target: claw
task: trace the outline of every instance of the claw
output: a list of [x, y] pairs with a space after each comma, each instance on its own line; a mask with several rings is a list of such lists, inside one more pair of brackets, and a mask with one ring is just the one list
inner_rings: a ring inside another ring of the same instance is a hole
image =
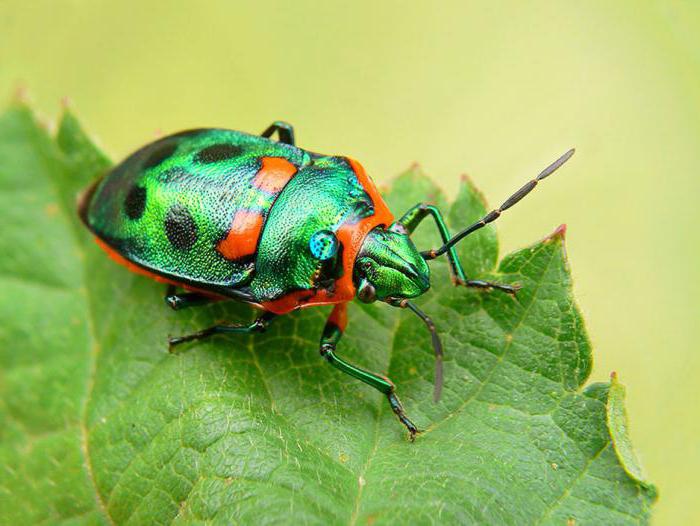
[[179, 345], [186, 342], [190, 341], [195, 340], [202, 336], [204, 331], [203, 331], [189, 335], [177, 337], [172, 337], [168, 338], [169, 352], [174, 354], [174, 348]]
[[400, 401], [392, 389], [392, 391], [386, 394], [393, 411], [397, 416], [401, 422], [407, 429], [409, 433], [409, 440], [414, 443], [416, 435], [421, 432], [407, 416]]
[[468, 280], [466, 281], [459, 281], [458, 284], [463, 286], [488, 290], [494, 289], [514, 296], [522, 287], [520, 284], [503, 284], [480, 280]]
[[517, 284], [510, 285], [508, 286], [508, 290], [504, 289], [501, 289], [505, 292], [511, 295], [512, 296], [516, 296], [518, 291], [522, 290], [522, 285], [515, 283]]
[[168, 338], [168, 352], [172, 354], [173, 353], [175, 352], [175, 347], [180, 344], [184, 342], [183, 338], [179, 337], [170, 337], [172, 338]]

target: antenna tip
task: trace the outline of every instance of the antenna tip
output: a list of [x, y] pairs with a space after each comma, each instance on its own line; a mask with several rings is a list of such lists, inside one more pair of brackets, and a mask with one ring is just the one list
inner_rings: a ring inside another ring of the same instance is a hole
[[537, 181], [543, 180], [554, 172], [569, 160], [571, 156], [575, 153], [575, 149], [573, 147], [565, 153], [541, 172], [536, 178]]

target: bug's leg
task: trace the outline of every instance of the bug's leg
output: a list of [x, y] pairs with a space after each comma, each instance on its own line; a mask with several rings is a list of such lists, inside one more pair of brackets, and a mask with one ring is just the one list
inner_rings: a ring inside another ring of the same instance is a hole
[[179, 310], [184, 308], [207, 305], [208, 304], [219, 300], [206, 295], [194, 292], [177, 293], [175, 285], [168, 285], [164, 299], [165, 303], [174, 310]]
[[401, 403], [396, 394], [394, 384], [386, 377], [357, 367], [345, 361], [335, 354], [336, 346], [342, 335], [347, 323], [347, 303], [342, 303], [335, 306], [328, 319], [324, 328], [320, 344], [320, 353], [332, 366], [349, 375], [365, 383], [386, 395], [392, 410], [409, 432], [410, 441], [414, 440], [419, 431], [406, 414]]
[[269, 324], [277, 315], [270, 312], [266, 312], [251, 323], [247, 325], [240, 324], [238, 325], [216, 325], [202, 330], [195, 333], [179, 337], [169, 338], [169, 345], [171, 350], [175, 346], [185, 342], [199, 340], [207, 338], [215, 334], [230, 333], [242, 333], [244, 334], [265, 332]]
[[[451, 237], [448, 229], [440, 210], [435, 206], [424, 203], [419, 203], [406, 212], [400, 219], [393, 224], [391, 228], [395, 230], [403, 228], [409, 236], [421, 222], [428, 216], [432, 217], [434, 220], [442, 240], [446, 244], [450, 241]], [[471, 280], [467, 278], [462, 267], [454, 247], [450, 246], [445, 252], [449, 262], [453, 282], [457, 285], [486, 289], [494, 289], [513, 294], [520, 288], [518, 285], [511, 285], [479, 280]]]
[[267, 138], [271, 137], [276, 131], [280, 142], [292, 145], [295, 145], [294, 129], [292, 125], [283, 121], [275, 121], [267, 128], [262, 132], [261, 136]]

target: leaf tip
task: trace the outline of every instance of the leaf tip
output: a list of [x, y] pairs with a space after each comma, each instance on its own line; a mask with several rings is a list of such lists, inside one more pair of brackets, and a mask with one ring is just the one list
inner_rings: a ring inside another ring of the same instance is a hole
[[564, 241], [566, 236], [567, 226], [566, 224], [561, 224], [550, 234], [544, 239], [544, 242], [557, 241]]
[[422, 165], [418, 162], [414, 160], [409, 166], [402, 175], [408, 176], [414, 178], [419, 178], [426, 177], [425, 171], [423, 169]]
[[567, 224], [563, 223], [556, 228], [552, 235], [553, 237], [557, 236], [562, 238], [563, 240], [565, 237], [567, 229]]
[[401, 180], [408, 181], [414, 181], [425, 178], [427, 177], [422, 167], [419, 163], [415, 161], [412, 163], [395, 178], [391, 185], [393, 187], [396, 182]]
[[16, 87], [12, 98], [13, 102], [20, 105], [24, 105], [28, 106], [31, 102], [31, 96], [28, 88], [25, 84], [21, 83], [16, 86]]

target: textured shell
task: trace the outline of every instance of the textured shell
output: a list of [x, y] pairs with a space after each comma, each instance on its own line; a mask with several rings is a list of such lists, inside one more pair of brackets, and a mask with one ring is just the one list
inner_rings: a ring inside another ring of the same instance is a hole
[[[81, 207], [81, 216], [98, 238], [121, 257], [144, 270], [168, 280], [262, 305], [276, 312], [285, 312], [301, 305], [349, 301], [354, 293], [351, 277], [352, 263], [363, 238], [372, 227], [392, 221], [391, 215], [359, 164], [346, 158], [312, 154], [293, 146], [231, 130], [203, 129], [176, 134], [159, 140], [139, 150], [109, 172], [87, 195]], [[338, 249], [331, 258], [314, 254], [311, 248], [313, 235], [326, 230], [339, 238]]]

